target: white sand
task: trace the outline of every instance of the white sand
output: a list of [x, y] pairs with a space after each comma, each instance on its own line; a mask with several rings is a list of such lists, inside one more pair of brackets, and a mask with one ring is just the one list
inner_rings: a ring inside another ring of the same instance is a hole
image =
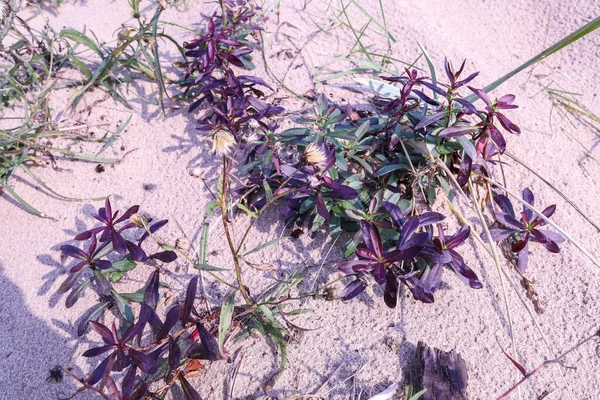
[[[349, 303], [312, 301], [301, 305], [316, 311], [297, 320], [299, 325], [314, 329], [299, 336], [289, 347], [289, 367], [269, 395], [276, 399], [312, 393], [342, 365], [320, 392], [323, 398], [345, 399], [362, 391], [363, 399], [402, 379], [402, 369], [410, 363], [418, 340], [445, 350], [456, 349], [466, 361], [469, 371], [469, 396], [473, 399], [494, 399], [521, 378], [499, 347], [511, 348], [499, 276], [488, 255], [481, 251], [465, 253], [467, 262], [484, 281], [484, 290], [470, 290], [450, 273], [443, 275], [448, 288], [439, 292], [433, 305], [420, 304], [405, 292], [396, 324], [394, 312], [384, 305], [379, 287]], [[78, 317], [96, 298], [90, 291], [70, 310], [56, 291], [66, 275], [59, 247], [94, 222], [88, 215], [102, 203], [68, 203], [43, 194], [19, 173], [11, 182], [20, 194], [58, 221], [43, 220], [25, 212], [5, 194], [0, 202], [0, 294], [0, 399], [50, 399], [71, 393], [76, 385], [67, 377], [61, 385], [45, 383], [49, 368], [74, 362], [75, 372], [87, 374], [92, 366], [78, 356], [99, 339], [91, 334], [78, 342], [74, 326]], [[423, 43], [441, 72], [444, 56], [458, 63], [466, 57], [468, 71], [482, 71], [474, 84], [482, 87], [521, 63], [598, 15], [600, 8], [591, 1], [471, 1], [384, 1], [387, 21], [397, 41], [393, 46], [393, 57], [411, 62], [420, 54], [416, 41]], [[190, 176], [187, 170], [199, 165], [212, 177], [219, 162], [210, 156], [207, 143], [195, 135], [193, 120], [182, 111], [168, 112], [164, 119], [156, 108], [134, 100], [136, 111], [120, 140], [102, 155], [118, 157], [135, 148], [122, 163], [96, 174], [94, 165], [60, 160], [61, 173], [48, 167], [35, 170], [50, 187], [67, 196], [86, 197], [112, 195], [115, 209], [139, 203], [145, 213], [172, 221], [162, 234], [173, 241], [185, 234], [196, 241], [208, 195], [199, 180]], [[527, 71], [506, 83], [495, 94], [515, 93], [520, 108], [509, 114], [524, 133], [509, 140], [509, 151], [542, 173], [589, 215], [595, 215], [600, 194], [600, 167], [595, 161], [583, 159], [583, 150], [560, 130], [563, 126], [600, 160], [598, 128], [553, 119], [554, 132], [548, 123], [551, 105], [541, 86], [554, 81], [564, 89], [582, 93], [581, 101], [598, 114], [600, 32], [595, 32], [539, 65], [525, 86]], [[600, 271], [571, 244], [564, 244], [560, 255], [552, 255], [535, 245], [527, 273], [547, 310], [537, 318], [554, 352], [562, 352], [600, 327]], [[267, 56], [272, 71], [296, 91], [303, 92], [312, 87], [310, 75], [326, 62], [350, 49], [355, 42], [347, 29], [337, 26], [320, 33], [315, 23], [324, 28], [335, 13], [317, 0], [300, 10], [304, 1], [285, 1], [281, 9], [279, 43], [275, 43], [276, 17], [269, 18]], [[571, 369], [563, 369], [568, 387], [564, 388], [556, 366], [549, 367], [523, 386], [523, 399], [534, 399], [545, 390], [556, 391], [552, 398], [600, 399], [599, 362], [595, 343], [590, 343], [566, 359]], [[100, 37], [108, 41], [129, 12], [125, 1], [90, 1], [62, 6], [57, 15], [44, 11], [54, 27], [90, 28]], [[558, 209], [553, 219], [598, 257], [597, 232], [552, 191], [520, 166], [506, 168], [511, 191], [531, 186], [541, 206], [557, 203]], [[274, 371], [277, 358], [261, 337], [255, 336], [242, 343], [243, 358], [234, 398], [266, 398], [260, 387]], [[287, 243], [261, 257], [286, 271], [305, 258], [310, 271], [308, 288], [332, 242], [321, 237]], [[513, 291], [508, 291], [521, 361], [529, 371], [549, 356], [539, 334]], [[83, 109], [105, 95], [97, 90], [85, 99], [74, 118], [89, 123], [125, 121], [131, 113], [109, 99], [93, 106], [90, 114]], [[230, 366], [223, 362], [209, 365], [207, 372], [193, 383], [205, 399], [223, 399], [223, 383]], [[283, 229], [275, 210], [254, 231], [248, 248], [275, 237]], [[201, 21], [200, 10], [212, 10], [213, 4], [191, 4], [188, 11], [168, 10], [163, 18], [188, 26]], [[320, 282], [335, 275], [340, 249], [333, 249], [321, 273]], [[247, 279], [250, 287], [262, 288], [273, 282], [267, 274], [250, 270]], [[333, 99], [363, 103], [364, 98], [326, 86]], [[211, 250], [225, 250], [221, 227], [216, 223], [211, 235]], [[225, 251], [209, 259], [213, 265], [230, 268], [230, 259]], [[292, 61], [273, 55], [288, 48], [293, 54], [301, 47], [301, 55]], [[360, 5], [379, 16], [377, 0], [359, 0]], [[365, 43], [377, 43], [377, 49], [385, 50], [384, 39], [371, 32]], [[168, 280], [177, 291], [190, 275]], [[362, 27], [366, 19], [350, 6], [357, 27]], [[275, 84], [264, 72], [264, 67], [257, 52], [258, 74]], [[289, 99], [283, 103], [293, 110], [302, 105]], [[235, 228], [242, 231], [247, 221], [239, 216]], [[64, 106], [64, 94], [55, 100], [57, 110]], [[321, 74], [339, 71], [344, 65], [339, 64]], [[143, 190], [144, 183], [157, 186], [152, 190]], [[224, 293], [217, 285], [209, 292]], [[274, 97], [288, 97], [281, 90]], [[180, 32], [174, 36], [190, 39]]]

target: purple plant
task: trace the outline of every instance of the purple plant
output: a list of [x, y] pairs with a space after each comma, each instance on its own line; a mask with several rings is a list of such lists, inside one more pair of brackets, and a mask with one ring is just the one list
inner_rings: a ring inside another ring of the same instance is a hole
[[[529, 242], [534, 241], [540, 243], [549, 251], [553, 253], [559, 253], [560, 249], [557, 243], [561, 243], [565, 240], [561, 235], [552, 231], [538, 229], [548, 223], [540, 217], [534, 214], [527, 206], [523, 205], [523, 210], [520, 214], [520, 219], [517, 218], [512, 204], [507, 196], [501, 194], [493, 197], [500, 210], [495, 212], [496, 219], [504, 228], [493, 228], [490, 232], [494, 241], [510, 240], [511, 246], [511, 250], [518, 254], [518, 267], [520, 271], [524, 273], [527, 267], [528, 261]], [[529, 188], [524, 188], [522, 196], [523, 200], [534, 207], [534, 196], [532, 192]], [[551, 205], [543, 210], [542, 214], [549, 219], [554, 213], [556, 209], [556, 205]], [[487, 241], [486, 235], [481, 236]]]
[[[395, 307], [397, 300], [398, 280], [407, 285], [417, 300], [428, 303], [434, 302], [433, 294], [441, 282], [442, 267], [446, 266], [454, 271], [457, 276], [471, 287], [477, 289], [483, 287], [476, 275], [466, 264], [455, 248], [459, 246], [468, 238], [470, 231], [468, 227], [463, 227], [453, 236], [447, 237], [438, 223], [439, 237], [433, 238], [429, 226], [444, 219], [443, 215], [431, 211], [417, 217], [406, 217], [406, 212], [402, 212], [398, 206], [389, 202], [383, 202], [382, 206], [392, 221], [381, 220], [377, 222], [379, 225], [391, 227], [397, 231], [398, 235], [391, 243], [395, 249], [386, 250], [377, 226], [374, 222], [362, 220], [360, 224], [364, 244], [359, 245], [355, 252], [359, 259], [346, 261], [339, 265], [339, 270], [348, 275], [354, 275], [355, 279], [347, 285], [341, 297], [344, 301], [354, 298], [365, 290], [367, 285], [367, 275], [371, 275], [377, 284], [385, 284], [384, 297], [385, 303], [390, 307]], [[422, 227], [426, 231], [419, 232]]]
[[81, 233], [75, 237], [75, 240], [86, 240], [100, 233], [100, 237], [99, 241], [102, 243], [111, 240], [114, 249], [119, 253], [124, 255], [127, 251], [127, 245], [121, 234], [125, 230], [133, 228], [135, 225], [131, 221], [117, 229], [118, 224], [128, 221], [129, 217], [134, 214], [139, 210], [139, 206], [131, 206], [122, 216], [118, 218], [119, 211], [116, 211], [113, 215], [109, 197], [107, 197], [105, 201], [105, 207], [99, 209], [97, 214], [91, 214], [94, 218], [101, 222], [104, 226], [91, 229]]

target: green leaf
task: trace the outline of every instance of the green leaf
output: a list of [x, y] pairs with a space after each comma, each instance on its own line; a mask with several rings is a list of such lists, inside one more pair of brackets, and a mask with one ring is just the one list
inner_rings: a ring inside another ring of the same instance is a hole
[[206, 221], [204, 224], [203, 222], [202, 228], [201, 235], [199, 243], [199, 264], [205, 264], [207, 260], [208, 250], [208, 241], [209, 225]]
[[387, 165], [380, 168], [374, 176], [379, 177], [400, 169], [408, 169], [409, 165], [401, 163], [396, 164], [388, 165]]
[[289, 316], [300, 315], [302, 314], [314, 312], [314, 310], [312, 309], [298, 309], [290, 311], [285, 315]]
[[209, 203], [208, 203], [206, 207], [205, 206], [204, 217], [205, 219], [213, 215], [219, 207], [219, 203], [217, 201], [213, 201]]
[[223, 301], [221, 308], [219, 324], [218, 329], [218, 343], [219, 351], [222, 356], [223, 352], [223, 346], [225, 338], [225, 335], [229, 328], [232, 320], [232, 316], [235, 304], [235, 297], [237, 293], [237, 289], [231, 289]]
[[272, 190], [266, 179], [263, 182], [263, 186], [265, 193], [265, 194], [267, 201], [271, 199], [272, 197]]
[[358, 162], [365, 170], [371, 174], [373, 174], [373, 170], [370, 164], [361, 158], [356, 156], [352, 156], [351, 158]]
[[251, 254], [259, 251], [273, 244], [280, 242], [280, 241], [288, 239], [288, 237], [287, 236], [283, 236], [271, 240], [261, 244], [253, 249], [244, 254], [243, 257], [245, 257]]
[[357, 139], [357, 141], [360, 141], [365, 133], [367, 133], [369, 129], [370, 125], [370, 121], [368, 120], [366, 120], [358, 127], [355, 133], [355, 135]]
[[253, 218], [256, 219], [258, 218], [258, 215], [254, 212], [250, 210], [244, 205], [240, 203], [239, 203], [235, 205], [243, 211], [248, 215]]
[[199, 270], [208, 271], [227, 271], [228, 269], [216, 267], [205, 263], [200, 263], [198, 264], [194, 264], [194, 268]]
[[74, 29], [65, 29], [60, 32], [60, 36], [65, 37], [79, 44], [81, 44], [87, 47], [98, 54], [104, 60], [104, 54], [97, 44], [90, 38], [81, 32]]

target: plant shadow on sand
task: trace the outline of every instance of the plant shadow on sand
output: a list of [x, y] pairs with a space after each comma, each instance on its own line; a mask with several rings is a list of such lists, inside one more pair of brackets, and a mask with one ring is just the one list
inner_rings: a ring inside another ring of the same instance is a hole
[[[4, 267], [0, 260], [0, 289], [5, 297], [0, 306], [0, 335], [3, 345], [0, 355], [0, 386], [4, 395], [8, 398], [61, 398], [71, 396], [77, 388], [74, 380], [67, 376], [58, 382], [50, 378], [50, 371], [58, 365], [67, 366], [73, 353], [71, 338], [58, 334], [54, 328], [48, 325], [33, 314], [26, 303], [22, 291], [10, 281], [3, 271]], [[78, 394], [78, 399], [84, 400], [95, 398], [89, 393]], [[75, 368], [73, 372], [82, 373]]]

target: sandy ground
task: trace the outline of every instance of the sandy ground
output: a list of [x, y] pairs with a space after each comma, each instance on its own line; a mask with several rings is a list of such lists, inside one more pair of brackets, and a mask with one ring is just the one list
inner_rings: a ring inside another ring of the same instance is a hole
[[[378, 287], [350, 303], [310, 301], [301, 306], [315, 310], [296, 322], [310, 329], [289, 346], [289, 366], [272, 391], [265, 395], [260, 387], [275, 370], [276, 356], [259, 336], [243, 342], [241, 367], [236, 386], [235, 399], [282, 398], [313, 393], [326, 381], [319, 393], [325, 398], [365, 398], [402, 379], [402, 369], [410, 363], [418, 340], [445, 350], [456, 349], [466, 361], [469, 371], [469, 399], [494, 399], [521, 377], [500, 349], [511, 347], [499, 276], [488, 255], [480, 250], [466, 254], [466, 259], [484, 281], [484, 289], [475, 291], [463, 286], [452, 274], [445, 274], [445, 286], [432, 306], [416, 302], [405, 292], [397, 315], [385, 306]], [[76, 373], [88, 373], [92, 366], [78, 356], [97, 339], [93, 335], [77, 341], [75, 333], [76, 319], [87, 307], [84, 300], [67, 310], [56, 291], [65, 276], [65, 265], [58, 248], [94, 222], [89, 215], [101, 202], [67, 203], [45, 194], [19, 174], [11, 182], [19, 193], [58, 221], [43, 220], [25, 212], [5, 194], [0, 201], [0, 366], [0, 399], [50, 399], [71, 394], [76, 385], [68, 378], [58, 385], [44, 382], [51, 367], [72, 363]], [[72, 119], [92, 124], [107, 120], [113, 128], [133, 114], [131, 124], [105, 156], [119, 157], [131, 150], [122, 163], [96, 174], [94, 164], [59, 161], [61, 172], [46, 167], [35, 170], [48, 184], [63, 195], [78, 197], [113, 196], [113, 204], [121, 209], [139, 203], [145, 213], [172, 221], [162, 235], [173, 240], [185, 236], [196, 242], [208, 193], [189, 170], [198, 167], [209, 177], [215, 176], [217, 161], [208, 153], [209, 145], [195, 134], [193, 119], [181, 111], [170, 111], [163, 117], [158, 110], [133, 99], [136, 109], [132, 113], [110, 100], [93, 103], [105, 95], [97, 91], [89, 95]], [[482, 87], [598, 15], [600, 7], [592, 1], [383, 1], [389, 29], [398, 42], [393, 45], [393, 57], [410, 62], [419, 56], [418, 41], [424, 45], [440, 69], [445, 56], [457, 63], [466, 58], [468, 71], [482, 71], [475, 84]], [[514, 93], [520, 106], [510, 116], [524, 131], [520, 137], [510, 137], [509, 149], [563, 191], [589, 215], [594, 216], [600, 194], [600, 165], [583, 157], [583, 149], [560, 130], [563, 126], [599, 160], [600, 131], [595, 127], [553, 119], [553, 130], [549, 124], [551, 104], [541, 88], [553, 81], [566, 90], [582, 93], [581, 101], [599, 115], [600, 71], [600, 32], [596, 32], [538, 66], [529, 79], [526, 71], [501, 87], [495, 94]], [[600, 327], [600, 271], [571, 244], [565, 244], [558, 256], [539, 250], [531, 255], [528, 273], [547, 311], [536, 318], [556, 355]], [[346, 27], [335, 25], [334, 14], [324, 1], [285, 1], [278, 19], [272, 14], [267, 24], [266, 58], [273, 72], [299, 93], [312, 88], [311, 80], [348, 67], [337, 63], [320, 70], [331, 59], [350, 50], [355, 42]], [[563, 382], [556, 367], [550, 367], [523, 386], [523, 399], [534, 399], [546, 390], [556, 399], [600, 399], [599, 359], [595, 343], [590, 343], [568, 357]], [[63, 5], [55, 15], [48, 7], [43, 13], [55, 28], [86, 26], [107, 41], [129, 14], [126, 1], [90, 1]], [[287, 242], [260, 257], [277, 265], [281, 274], [302, 261], [310, 270], [305, 287], [334, 276], [340, 250], [334, 247], [318, 276], [317, 272], [332, 242], [322, 237]], [[508, 186], [515, 191], [531, 186], [542, 205], [557, 203], [558, 209], [553, 219], [598, 257], [597, 232], [552, 191], [520, 166], [507, 167]], [[529, 371], [550, 356], [532, 320], [512, 290], [508, 292], [518, 345], [519, 359]], [[193, 383], [205, 399], [223, 398], [223, 383], [230, 366], [223, 362], [212, 365]], [[187, 10], [170, 9], [163, 18], [188, 26], [201, 22], [200, 11], [209, 11], [215, 5], [190, 1]], [[257, 227], [247, 248], [276, 237], [282, 229], [274, 210]], [[365, 102], [365, 98], [329, 85], [323, 88], [335, 101]], [[274, 281], [269, 274], [247, 271], [250, 287], [264, 287]], [[221, 228], [216, 223], [209, 242], [213, 251], [226, 249]], [[183, 268], [168, 281], [175, 290], [184, 286], [189, 277]], [[293, 110], [302, 106], [280, 90], [272, 95]], [[224, 250], [209, 260], [213, 265], [229, 268], [230, 259]], [[385, 40], [372, 31], [365, 41], [384, 51]], [[209, 283], [208, 297], [217, 305], [223, 288]], [[378, 1], [361, 0], [357, 3], [379, 17]], [[357, 27], [362, 27], [366, 20], [353, 5], [348, 8]], [[63, 107], [69, 92], [54, 99], [56, 109]], [[257, 53], [258, 74], [269, 78]], [[248, 221], [239, 215], [235, 229], [242, 230]], [[190, 39], [182, 31], [173, 35]]]

